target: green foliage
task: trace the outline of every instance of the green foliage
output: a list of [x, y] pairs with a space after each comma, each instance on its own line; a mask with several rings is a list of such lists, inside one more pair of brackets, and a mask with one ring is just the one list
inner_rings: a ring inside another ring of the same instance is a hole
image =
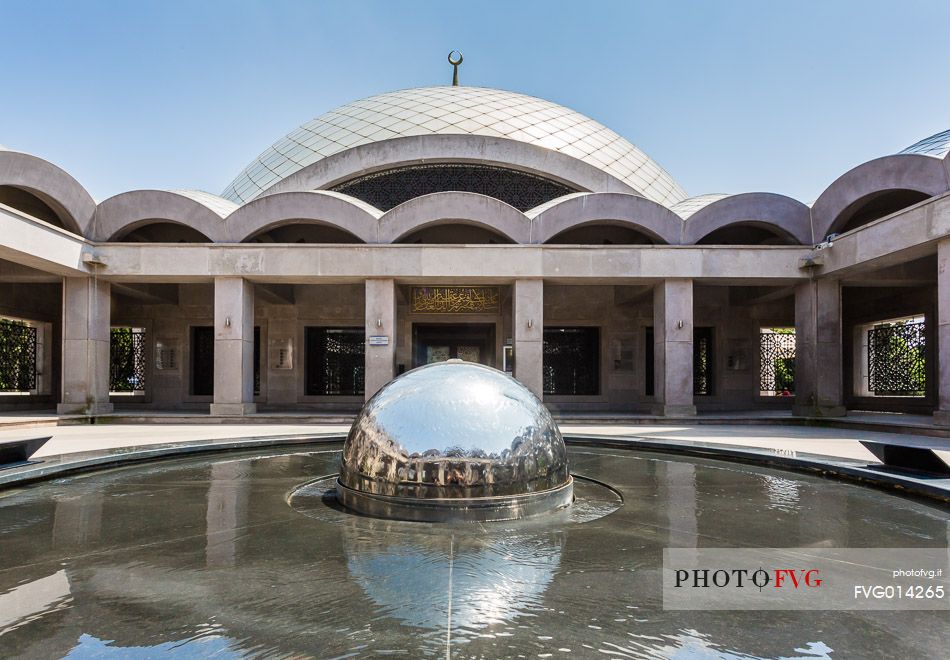
[[906, 320], [878, 326], [868, 331], [868, 350], [870, 389], [876, 395], [903, 396], [924, 396], [926, 389], [926, 352], [924, 323], [918, 321]]
[[132, 331], [131, 327], [112, 327], [110, 335], [110, 351], [111, 355], [110, 366], [110, 392], [130, 392], [135, 390], [134, 352]]
[[782, 392], [786, 390], [790, 393], [794, 394], [795, 390], [795, 358], [776, 358], [774, 361], [774, 371], [775, 375], [776, 391]]
[[795, 329], [787, 327], [774, 327], [762, 335], [763, 367], [771, 363], [771, 374], [774, 378], [774, 385], [767, 378], [762, 387], [770, 386], [774, 387], [774, 392], [778, 394], [788, 393], [793, 395], [795, 391]]

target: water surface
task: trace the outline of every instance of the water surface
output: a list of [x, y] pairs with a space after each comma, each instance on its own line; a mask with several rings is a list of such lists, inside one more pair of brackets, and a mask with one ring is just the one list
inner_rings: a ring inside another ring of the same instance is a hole
[[939, 508], [846, 483], [749, 466], [628, 451], [579, 448], [570, 449], [572, 471], [610, 484], [624, 498], [623, 506], [607, 516], [557, 516], [545, 520], [452, 526], [386, 522], [345, 514], [317, 501], [306, 512], [288, 502], [298, 486], [337, 469], [338, 449], [249, 452], [188, 458], [71, 477], [0, 493], [0, 656], [48, 657], [397, 657], [828, 658], [937, 658], [946, 652], [950, 625], [946, 612], [663, 612], [660, 573], [663, 547], [947, 547], [949, 515]]

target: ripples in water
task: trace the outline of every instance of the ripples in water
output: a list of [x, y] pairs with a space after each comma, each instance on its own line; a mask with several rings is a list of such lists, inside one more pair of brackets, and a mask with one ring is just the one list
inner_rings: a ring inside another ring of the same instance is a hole
[[663, 548], [706, 546], [922, 546], [946, 543], [947, 515], [943, 510], [855, 486], [769, 470], [622, 452], [587, 449], [571, 453], [572, 471], [611, 484], [616, 492], [578, 478], [576, 506], [538, 519], [494, 524], [438, 525], [384, 521], [346, 514], [326, 502], [328, 486], [312, 480], [336, 471], [337, 453], [292, 451], [191, 458], [57, 480], [0, 496], [0, 655], [18, 657], [362, 657], [521, 657], [714, 658], [938, 657], [946, 647], [945, 613], [801, 612], [668, 612], [661, 609], [660, 574]]

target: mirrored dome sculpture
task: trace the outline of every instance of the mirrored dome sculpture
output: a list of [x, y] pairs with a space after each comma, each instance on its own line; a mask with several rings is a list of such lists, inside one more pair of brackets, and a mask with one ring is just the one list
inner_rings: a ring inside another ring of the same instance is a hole
[[501, 520], [519, 518], [568, 506], [573, 500], [573, 482], [569, 472], [565, 444], [558, 428], [545, 406], [525, 387], [502, 372], [479, 364], [451, 360], [414, 369], [387, 384], [362, 408], [344, 444], [337, 493], [343, 505], [362, 513], [379, 517], [422, 521]]

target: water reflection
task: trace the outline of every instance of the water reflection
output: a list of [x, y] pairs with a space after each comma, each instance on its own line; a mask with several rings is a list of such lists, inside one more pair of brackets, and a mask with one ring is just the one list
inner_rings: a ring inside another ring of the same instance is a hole
[[492, 624], [511, 620], [541, 608], [545, 591], [559, 569], [565, 533], [561, 531], [528, 534], [495, 530], [487, 534], [474, 529], [445, 528], [438, 533], [420, 530], [410, 533], [387, 526], [385, 522], [356, 519], [343, 526], [343, 547], [349, 573], [376, 605], [379, 614], [391, 617], [406, 625], [433, 630], [444, 630], [448, 627], [478, 631]]
[[453, 527], [379, 521], [328, 509], [324, 516], [289, 506], [288, 497], [301, 485], [335, 470], [339, 452], [296, 452], [193, 458], [47, 482], [0, 495], [0, 656], [7, 657], [246, 657], [429, 656], [476, 657], [599, 656], [643, 658], [891, 658], [944, 657], [946, 650], [946, 612], [666, 612], [659, 597], [662, 549], [669, 546], [728, 546], [946, 547], [948, 528], [947, 510], [845, 483], [713, 461], [674, 459], [623, 451], [571, 449], [575, 471], [608, 482], [623, 494], [624, 505], [610, 514], [577, 519], [578, 506], [568, 515], [515, 523]]
[[697, 500], [696, 467], [691, 463], [667, 461], [658, 464], [661, 501], [665, 503], [669, 533], [669, 546], [681, 548], [696, 547], [698, 526], [697, 515]]
[[[719, 660], [762, 660], [761, 656], [752, 655], [734, 650], [731, 646], [717, 641], [707, 634], [691, 629], [686, 629], [670, 635], [655, 636], [638, 634], [631, 634], [629, 641], [624, 644], [605, 643], [598, 649], [601, 653], [611, 657], [641, 660], [650, 660], [660, 658]], [[809, 642], [800, 647], [788, 650], [795, 655], [774, 656], [776, 660], [834, 660], [831, 654], [835, 651], [822, 642]]]
[[79, 547], [98, 542], [100, 537], [102, 516], [103, 496], [101, 492], [89, 492], [77, 495], [66, 495], [56, 498], [52, 535], [52, 542], [54, 547], [63, 549], [73, 547]]
[[234, 565], [240, 528], [246, 524], [247, 506], [250, 484], [246, 461], [222, 462], [212, 464], [207, 497], [206, 532], [206, 566], [211, 567], [225, 567]]
[[26, 582], [5, 593], [0, 594], [0, 635], [14, 630], [43, 616], [67, 607], [71, 598], [69, 581], [65, 570], [60, 570], [53, 574]]
[[247, 656], [233, 640], [215, 634], [198, 636], [166, 642], [152, 646], [118, 646], [111, 640], [104, 640], [88, 634], [82, 634], [77, 641], [76, 645], [64, 658], [106, 658], [111, 657], [127, 659], [177, 658], [213, 657], [219, 659], [242, 658]]
[[794, 512], [798, 510], [799, 506], [799, 486], [795, 481], [785, 478], [772, 475], [764, 475], [765, 492], [768, 503], [768, 507], [776, 510], [788, 512]]

